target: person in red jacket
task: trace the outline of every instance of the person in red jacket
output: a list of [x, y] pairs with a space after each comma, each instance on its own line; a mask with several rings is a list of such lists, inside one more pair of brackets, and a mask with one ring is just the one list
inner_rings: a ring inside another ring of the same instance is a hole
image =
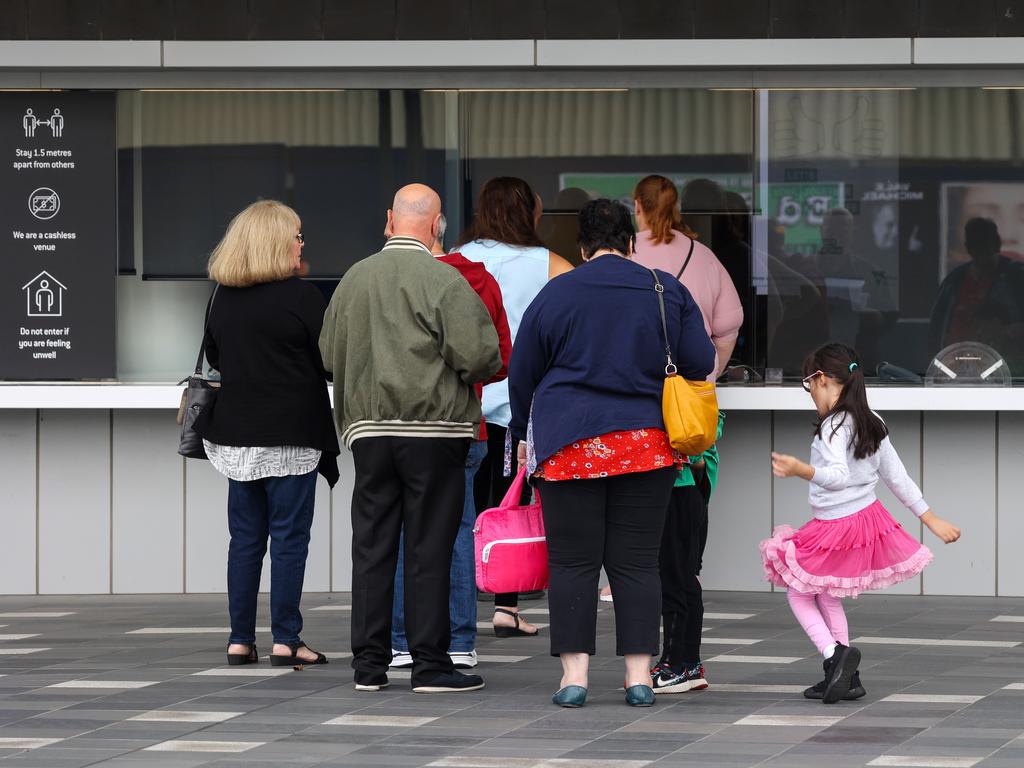
[[[466, 464], [466, 494], [463, 516], [453, 551], [450, 578], [450, 595], [449, 602], [451, 633], [449, 654], [456, 668], [471, 668], [477, 665], [475, 646], [477, 630], [477, 600], [473, 530], [476, 514], [473, 492], [474, 478], [487, 452], [486, 424], [481, 420], [480, 432], [471, 445]], [[443, 245], [445, 220], [442, 215], [438, 240], [433, 244], [432, 251], [438, 259], [459, 271], [479, 296], [489, 313], [498, 335], [502, 367], [487, 384], [505, 379], [512, 347], [511, 336], [499, 285], [481, 263], [470, 261], [457, 252], [445, 255]], [[404, 546], [400, 548], [395, 585], [395, 593], [392, 616], [392, 668], [410, 667], [413, 662], [405, 635], [403, 573]], [[482, 394], [483, 383], [475, 386], [478, 399]]]

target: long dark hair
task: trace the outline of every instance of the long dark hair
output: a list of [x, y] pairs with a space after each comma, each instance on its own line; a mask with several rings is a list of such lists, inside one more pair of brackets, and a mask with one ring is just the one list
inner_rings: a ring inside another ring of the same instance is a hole
[[803, 368], [805, 377], [820, 371], [842, 383], [842, 389], [836, 403], [830, 411], [819, 418], [815, 425], [814, 434], [820, 437], [823, 423], [833, 416], [840, 416], [833, 428], [833, 437], [841, 426], [851, 419], [853, 430], [852, 444], [855, 459], [863, 459], [877, 452], [882, 441], [889, 433], [885, 424], [868, 406], [865, 378], [856, 351], [850, 347], [837, 343], [830, 343], [819, 348], [805, 359]]
[[545, 247], [536, 231], [535, 216], [537, 208], [537, 197], [527, 182], [515, 177], [496, 177], [486, 181], [479, 193], [474, 217], [459, 239], [459, 246], [475, 240], [489, 239], [510, 245], [540, 247]]

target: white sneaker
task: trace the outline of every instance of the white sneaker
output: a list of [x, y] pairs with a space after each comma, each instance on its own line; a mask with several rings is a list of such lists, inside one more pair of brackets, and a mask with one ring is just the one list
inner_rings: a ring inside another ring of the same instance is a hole
[[467, 652], [450, 652], [449, 655], [453, 664], [456, 669], [465, 669], [477, 667], [478, 661], [476, 650], [471, 650]]
[[392, 648], [393, 658], [390, 664], [390, 668], [405, 668], [413, 666], [413, 660], [410, 652], [403, 652], [393, 649]]

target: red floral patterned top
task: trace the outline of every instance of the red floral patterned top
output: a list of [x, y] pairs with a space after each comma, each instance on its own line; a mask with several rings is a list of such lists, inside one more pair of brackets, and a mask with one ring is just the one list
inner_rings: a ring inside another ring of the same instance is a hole
[[562, 448], [540, 465], [534, 476], [550, 481], [582, 479], [593, 479], [683, 465], [684, 458], [670, 446], [666, 431], [656, 428], [643, 429], [619, 431], [577, 441]]

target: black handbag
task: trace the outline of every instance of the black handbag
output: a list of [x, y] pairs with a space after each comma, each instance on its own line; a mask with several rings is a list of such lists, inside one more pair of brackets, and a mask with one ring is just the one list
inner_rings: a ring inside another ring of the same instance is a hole
[[219, 284], [214, 289], [207, 307], [202, 340], [193, 374], [179, 382], [179, 385], [187, 383], [182, 395], [177, 417], [177, 424], [181, 426], [178, 453], [188, 458], [207, 459], [202, 437], [194, 431], [194, 423], [202, 411], [213, 405], [219, 390], [220, 382], [203, 378], [203, 365], [206, 349], [206, 336], [210, 314]]

